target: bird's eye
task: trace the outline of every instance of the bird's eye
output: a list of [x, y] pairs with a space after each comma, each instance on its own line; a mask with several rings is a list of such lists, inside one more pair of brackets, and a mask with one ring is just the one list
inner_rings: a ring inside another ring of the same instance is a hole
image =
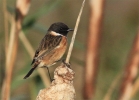
[[62, 30], [62, 28], [59, 29]]

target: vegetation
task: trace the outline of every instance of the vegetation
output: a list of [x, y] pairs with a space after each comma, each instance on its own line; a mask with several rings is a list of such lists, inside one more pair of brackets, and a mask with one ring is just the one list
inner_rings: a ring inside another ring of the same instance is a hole
[[[0, 81], [0, 90], [2, 90], [2, 85], [6, 76], [6, 70], [10, 70], [11, 66], [13, 65], [12, 69], [11, 80], [10, 96], [11, 100], [35, 100], [36, 97], [40, 89], [49, 86], [50, 82], [47, 79], [47, 69], [38, 68], [32, 76], [26, 80], [22, 79], [31, 67], [30, 63], [33, 57], [34, 52], [43, 36], [46, 34], [48, 28], [52, 23], [57, 22], [63, 22], [72, 28], [74, 28], [75, 24], [79, 11], [82, 2], [79, 0], [47, 0], [31, 1], [29, 10], [20, 23], [22, 23], [22, 29], [14, 32], [15, 33], [20, 31], [18, 40], [17, 49], [15, 63], [13, 64], [8, 63], [8, 67], [6, 67], [6, 60], [8, 56], [8, 49], [13, 21], [15, 21], [15, 14], [16, 4], [17, 0], [4, 0], [0, 0], [0, 6], [3, 7], [0, 11], [1, 18], [0, 19]], [[139, 18], [138, 9], [138, 0], [127, 0], [129, 1], [121, 0], [105, 0], [104, 4], [102, 25], [101, 34], [99, 56], [99, 61], [95, 83], [95, 91], [93, 95], [93, 100], [117, 100], [119, 97], [119, 93], [121, 93], [121, 87], [124, 81], [123, 77], [131, 58], [130, 53], [135, 42], [133, 42], [138, 32], [138, 16]], [[85, 56], [86, 52], [88, 36], [88, 32], [90, 13], [90, 2], [87, 1], [85, 5], [79, 27], [77, 33], [77, 35], [74, 46], [70, 61], [72, 68], [76, 74], [75, 73], [74, 85], [76, 92], [76, 100], [83, 100], [84, 75], [86, 74], [84, 70], [85, 68], [86, 60]], [[133, 91], [131, 96], [131, 100], [138, 100], [139, 87], [134, 84], [138, 84], [138, 80], [139, 76], [138, 71], [134, 78], [133, 83]], [[51, 76], [52, 76], [55, 69], [60, 63], [50, 68]], [[69, 43], [72, 36], [72, 34], [69, 34]], [[14, 59], [12, 55], [10, 60]], [[12, 47], [11, 52], [13, 49], [17, 47]], [[137, 67], [139, 67], [139, 63], [137, 63]], [[66, 58], [66, 54], [65, 56], [62, 58]], [[139, 58], [139, 56], [136, 57]]]

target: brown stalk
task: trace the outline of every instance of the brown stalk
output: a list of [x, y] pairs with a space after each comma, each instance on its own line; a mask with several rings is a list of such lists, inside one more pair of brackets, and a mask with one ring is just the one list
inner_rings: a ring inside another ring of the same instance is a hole
[[128, 99], [132, 96], [131, 95], [133, 88], [135, 80], [136, 79], [139, 67], [139, 31], [135, 37], [132, 48], [129, 55], [128, 61], [126, 65], [124, 75], [122, 84], [120, 90], [119, 100], [130, 100]]
[[[21, 30], [19, 34], [19, 37], [26, 49], [29, 54], [31, 59], [32, 59], [33, 55], [34, 57], [34, 52], [33, 48], [28, 40], [24, 34], [25, 33]], [[47, 76], [46, 75], [44, 70], [38, 70], [38, 71], [43, 82], [45, 86], [45, 87], [50, 86], [50, 82]], [[8, 12], [8, 16], [11, 18], [10, 23], [14, 23], [12, 21], [14, 20], [11, 20], [15, 18], [9, 13]]]
[[[12, 70], [13, 65], [13, 61], [15, 58], [14, 59], [15, 55], [13, 51], [14, 49], [15, 51], [15, 47], [14, 45], [12, 50], [12, 48], [9, 48], [12, 47], [12, 45], [11, 44], [13, 42], [16, 42], [15, 31], [15, 22], [13, 18], [13, 22], [11, 26], [11, 30], [9, 43], [10, 43], [9, 45], [11, 45], [11, 46], [8, 48], [6, 60], [6, 69], [5, 67], [6, 71], [5, 74], [6, 72], [5, 79], [4, 80], [2, 90], [3, 88], [2, 93], [2, 100], [9, 100], [10, 96], [9, 98], [10, 94], [10, 90], [11, 78], [12, 72], [13, 68]], [[10, 61], [11, 56], [12, 58]]]
[[11, 31], [10, 35], [8, 48], [6, 60], [6, 67], [5, 78], [4, 80], [2, 90], [3, 88], [2, 93], [2, 100], [9, 100], [10, 98], [10, 89], [12, 77], [12, 73], [14, 68], [15, 61], [17, 52], [18, 40], [18, 35], [21, 29], [21, 24], [24, 17], [27, 13], [29, 8], [30, 3], [29, 1], [31, 0], [17, 0], [16, 5], [16, 19], [13, 19], [13, 23], [11, 25]]
[[[6, 72], [5, 73], [7, 74], [5, 75], [4, 81], [3, 80], [2, 93], [1, 93], [1, 97], [2, 99], [1, 100], [9, 100], [10, 97], [9, 96], [10, 96], [10, 93], [9, 93], [10, 92], [11, 72], [12, 69], [11, 68], [8, 68], [8, 63], [10, 63], [10, 62], [7, 63], [8, 60], [8, 56], [6, 57], [6, 68], [5, 68], [6, 69]], [[14, 19], [12, 19], [12, 25], [11, 25], [11, 30], [10, 30], [10, 41], [11, 41], [11, 39], [14, 40], [12, 39], [14, 36], [13, 36], [15, 32], [15, 22]], [[11, 52], [12, 48], [9, 48], [7, 53]], [[11, 61], [11, 64], [12, 64], [12, 61]], [[10, 75], [9, 77], [8, 75]], [[7, 54], [8, 55], [8, 54]], [[14, 58], [13, 59], [14, 59]], [[11, 66], [12, 66], [12, 65]]]
[[85, 81], [83, 93], [84, 99], [89, 99], [93, 98], [95, 91], [95, 85], [97, 74], [99, 59], [99, 54], [100, 42], [101, 36], [102, 22], [103, 14], [104, 4], [104, 0], [90, 0], [89, 5], [90, 3], [90, 10], [89, 27], [89, 32], [87, 42], [86, 58], [85, 73]]
[[131, 93], [131, 97], [129, 98], [131, 98], [136, 94], [139, 89], [139, 77], [135, 82], [133, 86], [132, 92]]

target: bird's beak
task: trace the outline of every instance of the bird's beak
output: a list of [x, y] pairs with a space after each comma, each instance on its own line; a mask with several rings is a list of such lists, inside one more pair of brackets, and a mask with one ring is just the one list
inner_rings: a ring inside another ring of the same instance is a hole
[[69, 32], [70, 31], [74, 31], [74, 29], [68, 29], [67, 31]]

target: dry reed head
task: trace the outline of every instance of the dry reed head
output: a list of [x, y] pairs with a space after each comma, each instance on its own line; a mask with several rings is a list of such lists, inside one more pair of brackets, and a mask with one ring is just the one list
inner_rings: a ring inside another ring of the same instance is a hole
[[50, 87], [45, 89], [40, 90], [40, 91], [37, 97], [37, 100], [74, 100], [75, 98], [75, 90], [73, 84], [74, 74], [75, 74], [72, 69], [71, 69], [64, 64], [62, 63], [61, 65], [57, 67], [54, 73], [54, 79]]

